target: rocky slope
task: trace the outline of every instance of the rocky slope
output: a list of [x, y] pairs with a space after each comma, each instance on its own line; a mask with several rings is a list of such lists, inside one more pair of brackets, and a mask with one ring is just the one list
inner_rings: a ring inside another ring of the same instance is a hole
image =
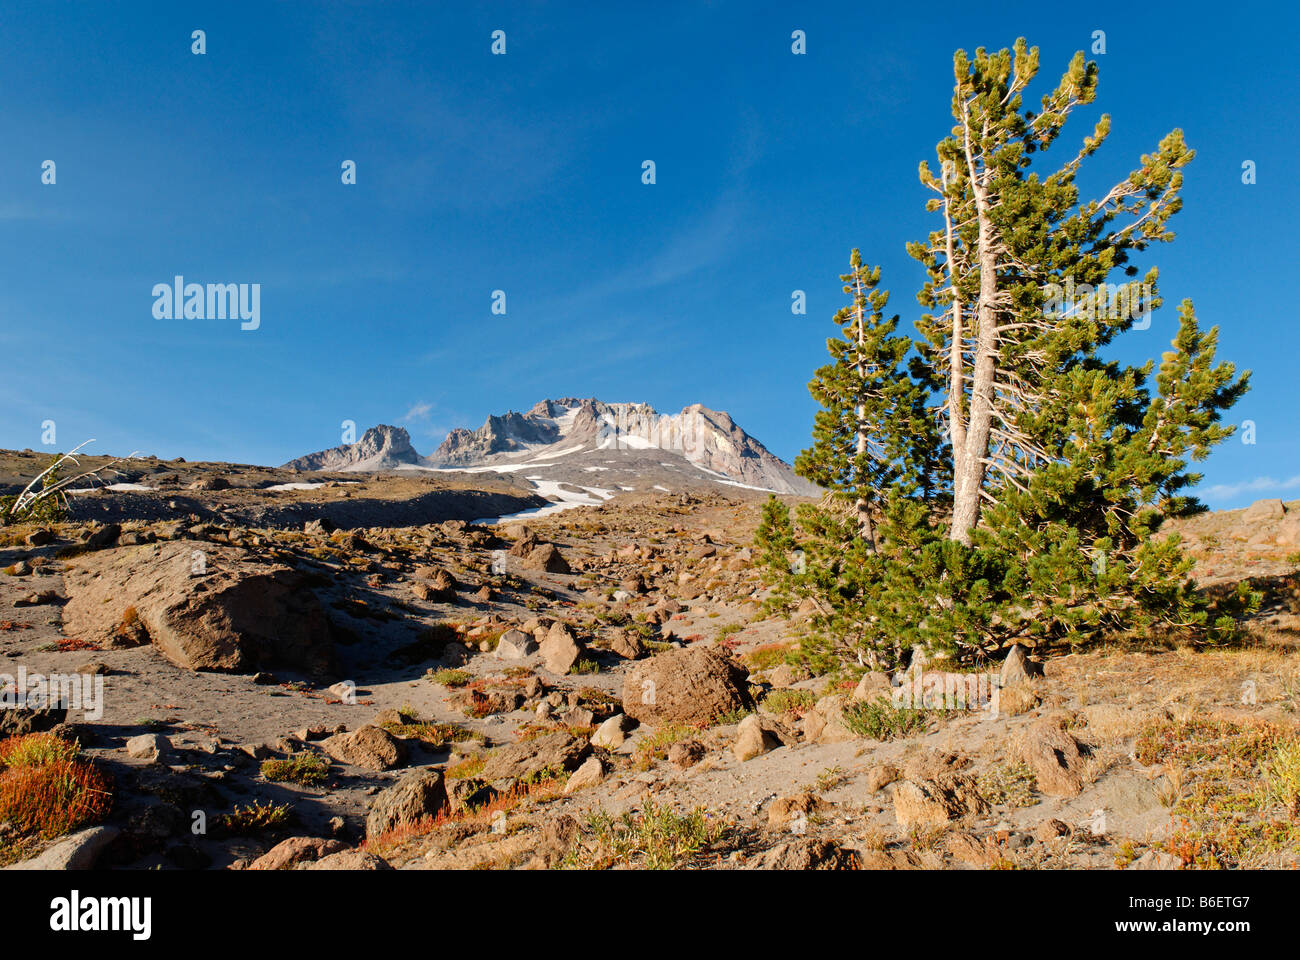
[[[749, 545], [764, 495], [734, 487], [706, 493], [638, 493], [531, 522], [482, 527], [460, 522], [331, 530], [326, 511], [354, 487], [267, 490], [233, 485], [196, 491], [220, 510], [107, 525], [90, 519], [0, 532], [0, 675], [104, 677], [100, 710], [0, 710], [0, 737], [45, 729], [73, 739], [112, 783], [113, 807], [64, 836], [0, 827], [0, 865], [264, 869], [550, 867], [846, 868], [1117, 868], [1223, 866], [1300, 867], [1300, 820], [1282, 761], [1300, 747], [1300, 580], [1296, 525], [1300, 503], [1262, 502], [1249, 510], [1198, 517], [1180, 526], [1204, 583], [1249, 579], [1266, 597], [1243, 645], [1205, 650], [1154, 639], [1055, 656], [1013, 655], [988, 667], [1001, 683], [994, 707], [901, 699], [921, 678], [865, 672], [813, 676], [797, 657], [807, 615], [773, 616]], [[234, 499], [288, 498], [317, 516], [292, 529], [242, 525]], [[410, 477], [382, 473], [363, 482], [393, 495], [422, 496]], [[109, 490], [82, 498], [83, 518], [97, 515], [101, 501], [138, 492]], [[303, 621], [266, 632], [262, 619], [277, 612]], [[198, 836], [189, 827], [200, 809], [214, 828]], [[243, 480], [229, 464], [206, 469]]]

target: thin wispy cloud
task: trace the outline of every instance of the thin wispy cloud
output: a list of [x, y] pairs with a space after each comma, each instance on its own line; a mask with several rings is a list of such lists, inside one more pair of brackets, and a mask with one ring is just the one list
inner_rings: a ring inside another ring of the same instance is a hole
[[1219, 484], [1206, 488], [1203, 492], [1204, 498], [1218, 500], [1231, 500], [1248, 493], [1261, 493], [1286, 491], [1300, 488], [1300, 475], [1296, 475], [1283, 480], [1267, 476], [1257, 478], [1232, 484]]
[[413, 406], [400, 418], [400, 422], [405, 423], [428, 420], [433, 408], [431, 404], [423, 402], [419, 402]]

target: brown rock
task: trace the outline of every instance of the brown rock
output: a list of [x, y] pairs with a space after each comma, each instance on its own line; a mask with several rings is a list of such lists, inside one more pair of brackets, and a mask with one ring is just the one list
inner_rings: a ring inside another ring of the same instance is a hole
[[536, 642], [532, 636], [518, 629], [511, 629], [502, 634], [498, 641], [496, 655], [498, 659], [509, 660], [515, 660], [522, 659], [536, 652], [538, 648]]
[[528, 556], [533, 550], [537, 548], [540, 542], [535, 535], [530, 532], [518, 540], [508, 551], [509, 555], [522, 558]]
[[919, 869], [922, 865], [921, 860], [912, 852], [904, 850], [892, 850], [888, 851], [874, 850], [861, 850], [859, 854], [859, 869], [868, 870], [886, 870]]
[[686, 769], [698, 763], [703, 757], [705, 753], [705, 748], [698, 740], [688, 739], [673, 744], [668, 748], [666, 758], [669, 762], [682, 769]]
[[560, 731], [527, 741], [506, 745], [494, 751], [489, 757], [480, 774], [481, 778], [488, 781], [507, 779], [519, 779], [537, 775], [548, 769], [568, 771], [575, 770], [590, 753], [590, 744], [584, 739]]
[[626, 738], [623, 728], [625, 717], [621, 714], [616, 714], [606, 719], [594, 733], [591, 738], [591, 745], [609, 750], [616, 750], [625, 742]]
[[551, 573], [566, 574], [571, 572], [569, 565], [556, 546], [548, 543], [537, 546], [523, 559], [523, 566], [527, 569], [539, 570]]
[[1034, 680], [1043, 676], [1043, 667], [1041, 663], [1028, 658], [1026, 648], [1022, 645], [1017, 643], [1012, 645], [1003, 663], [1000, 682], [1003, 689]]
[[900, 773], [898, 769], [891, 764], [878, 764], [868, 769], [865, 779], [865, 788], [870, 793], [875, 793], [899, 779]]
[[1300, 546], [1300, 513], [1293, 516], [1289, 516], [1278, 525], [1275, 541], [1277, 545], [1293, 547]]
[[565, 784], [564, 793], [569, 794], [585, 788], [597, 785], [604, 780], [607, 771], [604, 762], [596, 756], [592, 756], [582, 763], [573, 773]]
[[756, 714], [751, 714], [742, 719], [738, 726], [736, 739], [733, 745], [733, 753], [739, 761], [744, 762], [766, 753], [781, 745], [781, 741], [770, 731], [765, 728]]
[[355, 849], [351, 849], [330, 854], [318, 860], [300, 865], [295, 869], [318, 870], [391, 870], [392, 868], [387, 862], [375, 854]]
[[803, 727], [805, 738], [819, 743], [828, 744], [847, 742], [858, 738], [844, 722], [843, 713], [845, 698], [839, 695], [829, 695], [819, 700], [813, 709], [803, 719]]
[[855, 851], [840, 846], [832, 841], [809, 838], [802, 838], [780, 844], [767, 851], [746, 866], [750, 869], [791, 870], [799, 871], [814, 870], [840, 870], [855, 869], [858, 865], [858, 858]]
[[777, 829], [783, 828], [792, 823], [806, 825], [808, 818], [829, 806], [814, 794], [806, 792], [776, 799], [768, 808], [768, 824], [770, 828]]
[[1281, 520], [1285, 514], [1285, 508], [1283, 502], [1279, 499], [1261, 499], [1251, 504], [1243, 513], [1242, 520], [1249, 523]]
[[774, 688], [782, 689], [787, 688], [803, 680], [807, 679], [810, 675], [808, 670], [801, 666], [795, 666], [788, 663], [782, 663], [773, 669], [769, 674], [769, 680]]
[[624, 629], [619, 628], [612, 632], [609, 643], [610, 651], [625, 659], [634, 660], [644, 656], [645, 648], [638, 636]]
[[988, 805], [979, 794], [974, 777], [952, 774], [943, 774], [933, 780], [903, 781], [894, 787], [893, 798], [896, 821], [903, 828], [944, 826], [969, 814], [979, 814], [987, 811]]
[[747, 672], [723, 653], [710, 648], [683, 648], [662, 653], [637, 663], [626, 675], [623, 692], [623, 708], [626, 715], [643, 722], [711, 722], [721, 715], [754, 706], [747, 687]]
[[945, 847], [955, 860], [973, 867], [988, 868], [1003, 858], [996, 844], [987, 838], [982, 840], [970, 834], [958, 831], [950, 834], [945, 838]]
[[0, 739], [32, 733], [50, 731], [66, 721], [67, 709], [60, 707], [37, 708], [31, 707], [11, 707], [0, 709]]
[[546, 669], [553, 674], [565, 675], [578, 660], [583, 650], [565, 623], [557, 621], [548, 632], [544, 641], [540, 644], [539, 651]]
[[322, 741], [320, 745], [326, 754], [338, 761], [371, 770], [382, 771], [400, 767], [406, 762], [407, 754], [405, 743], [378, 726], [367, 725], [354, 732], [336, 734]]
[[1025, 732], [1021, 751], [1023, 760], [1034, 769], [1039, 790], [1047, 795], [1068, 797], [1078, 795], [1083, 788], [1082, 769], [1087, 748], [1082, 746], [1065, 728], [1063, 716], [1051, 715], [1036, 722]]
[[426, 817], [433, 817], [447, 804], [447, 797], [443, 775], [438, 771], [427, 767], [413, 770], [404, 775], [397, 783], [375, 796], [371, 803], [366, 824], [367, 837], [374, 837], [399, 826], [411, 826]]
[[874, 702], [883, 697], [889, 699], [891, 692], [891, 687], [888, 675], [878, 671], [869, 671], [861, 677], [852, 694], [852, 700]]
[[254, 870], [279, 870], [288, 869], [299, 863], [319, 860], [325, 856], [347, 849], [346, 845], [338, 840], [313, 837], [292, 837], [280, 842], [269, 851], [250, 863], [247, 869]]
[[100, 550], [111, 546], [117, 542], [123, 530], [119, 524], [113, 523], [101, 527], [84, 539], [84, 546], [91, 550]]
[[449, 781], [448, 792], [448, 801], [450, 808], [453, 812], [460, 812], [473, 807], [481, 806], [495, 799], [499, 794], [494, 788], [477, 779], [457, 779]]
[[1038, 825], [1034, 833], [1035, 839], [1041, 842], [1045, 842], [1068, 835], [1072, 832], [1070, 827], [1060, 820], [1049, 818]]

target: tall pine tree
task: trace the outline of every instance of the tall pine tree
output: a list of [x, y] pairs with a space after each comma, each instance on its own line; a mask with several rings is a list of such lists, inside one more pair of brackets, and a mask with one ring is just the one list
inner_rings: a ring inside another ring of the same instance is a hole
[[845, 283], [853, 302], [835, 316], [841, 335], [827, 342], [831, 359], [809, 386], [819, 405], [812, 445], [795, 467], [829, 492], [822, 504], [797, 513], [809, 567], [795, 585], [822, 605], [811, 650], [841, 658], [848, 652], [889, 664], [914, 647], [975, 659], [1009, 643], [1078, 643], [1106, 633], [1176, 627], [1210, 637], [1233, 626], [1227, 615], [1215, 619], [1190, 582], [1177, 539], [1158, 534], [1164, 520], [1204, 509], [1187, 491], [1201, 478], [1188, 468], [1233, 432], [1220, 417], [1246, 391], [1248, 376], [1215, 359], [1217, 330], [1201, 331], [1190, 300], [1180, 307], [1177, 334], [1150, 387], [1155, 365], [1127, 366], [1102, 356], [1106, 346], [1161, 304], [1154, 267], [1137, 284], [1132, 255], [1174, 237], [1167, 224], [1181, 206], [1182, 168], [1194, 157], [1176, 129], [1100, 199], [1082, 200], [1075, 181], [1082, 163], [1102, 146], [1110, 127], [1106, 115], [1057, 168], [1040, 169], [1074, 109], [1095, 99], [1098, 68], [1078, 53], [1037, 112], [1023, 108], [1023, 94], [1038, 72], [1038, 52], [1019, 39], [1012, 50], [954, 55], [953, 132], [938, 144], [939, 176], [922, 163], [921, 182], [936, 194], [926, 206], [941, 219], [927, 241], [907, 248], [928, 270], [915, 341], [897, 333], [897, 317], [885, 320], [879, 270], [863, 266], [856, 250]]
[[817, 370], [808, 390], [821, 407], [814, 417], [813, 446], [796, 458], [795, 471], [830, 492], [830, 505], [851, 508], [858, 535], [872, 551], [875, 547], [873, 512], [895, 487], [910, 494], [927, 487], [936, 435], [925, 407], [926, 391], [908, 376], [904, 362], [911, 349], [911, 338], [896, 335], [899, 317], [884, 318], [889, 292], [878, 289], [881, 268], [864, 265], [858, 248], [850, 256], [851, 271], [841, 278], [852, 301], [834, 315], [839, 335], [826, 340], [831, 362]]

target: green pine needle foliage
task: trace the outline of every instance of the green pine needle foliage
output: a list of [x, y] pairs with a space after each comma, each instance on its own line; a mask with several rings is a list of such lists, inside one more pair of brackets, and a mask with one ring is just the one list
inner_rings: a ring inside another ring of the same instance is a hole
[[[818, 405], [811, 446], [796, 459], [796, 471], [826, 490], [821, 502], [791, 511], [774, 497], [765, 506], [756, 544], [778, 610], [812, 597], [816, 606], [802, 650], [813, 666], [828, 669], [848, 663], [889, 668], [905, 663], [914, 647], [970, 663], [1014, 642], [1065, 648], [1098, 640], [1168, 633], [1209, 643], [1228, 637], [1260, 598], [1247, 588], [1215, 605], [1193, 587], [1178, 537], [1160, 531], [1167, 520], [1205, 510], [1190, 491], [1202, 477], [1191, 468], [1234, 431], [1221, 418], [1247, 390], [1249, 375], [1216, 360], [1217, 328], [1202, 331], [1190, 300], [1179, 305], [1177, 334], [1159, 362], [1135, 367], [1102, 357], [1103, 350], [1161, 304], [1156, 268], [1119, 289], [1117, 276], [1136, 277], [1132, 256], [1173, 237], [1168, 220], [1181, 208], [1182, 169], [1194, 156], [1176, 129], [1100, 200], [1081, 199], [1075, 176], [1110, 132], [1105, 116], [1055, 169], [1044, 165], [1072, 110], [1097, 96], [1098, 67], [1077, 54], [1038, 112], [1024, 107], [1023, 93], [1038, 72], [1038, 52], [1019, 39], [1012, 50], [955, 54], [954, 132], [937, 146], [942, 176], [921, 165], [921, 182], [936, 194], [926, 206], [943, 221], [926, 242], [907, 245], [927, 271], [913, 337], [899, 330], [899, 316], [887, 316], [880, 268], [866, 265], [855, 248], [843, 279], [849, 303], [835, 315], [829, 358], [808, 386]], [[962, 499], [975, 522], [957, 530]], [[977, 437], [980, 411], [991, 428]]]

